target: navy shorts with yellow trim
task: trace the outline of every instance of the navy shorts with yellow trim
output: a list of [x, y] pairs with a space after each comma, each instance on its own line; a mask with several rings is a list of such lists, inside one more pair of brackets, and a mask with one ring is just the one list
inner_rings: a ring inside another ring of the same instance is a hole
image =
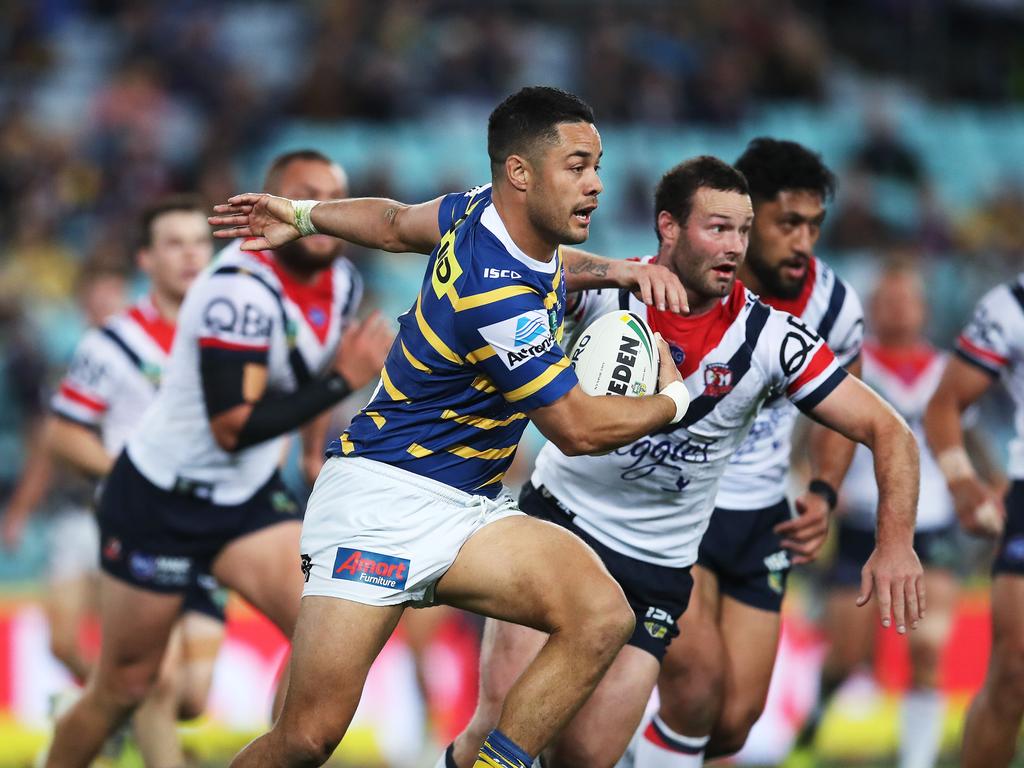
[[697, 564], [715, 574], [718, 581], [720, 593], [752, 607], [773, 612], [780, 612], [791, 564], [788, 553], [781, 547], [781, 538], [772, 530], [776, 525], [792, 518], [788, 501], [783, 500], [766, 508], [749, 510], [715, 509], [699, 548]]
[[195, 610], [216, 617], [219, 611], [208, 581], [213, 561], [227, 544], [246, 535], [276, 524], [289, 521], [302, 522], [301, 508], [289, 493], [276, 472], [251, 498], [238, 505], [220, 505], [184, 492], [165, 490], [154, 485], [138, 471], [123, 451], [104, 485], [97, 510], [100, 533], [100, 566], [108, 574], [144, 590], [187, 595], [187, 610]]
[[539, 489], [528, 483], [523, 487], [519, 500], [519, 510], [533, 517], [557, 524], [574, 534], [595, 551], [611, 575], [619, 584], [636, 616], [634, 633], [626, 643], [652, 654], [659, 662], [663, 659], [669, 644], [680, 633], [676, 622], [687, 608], [693, 583], [689, 568], [673, 568], [654, 564], [632, 558], [617, 552], [598, 541], [575, 525], [573, 521], [574, 515], [561, 505], [543, 488]]

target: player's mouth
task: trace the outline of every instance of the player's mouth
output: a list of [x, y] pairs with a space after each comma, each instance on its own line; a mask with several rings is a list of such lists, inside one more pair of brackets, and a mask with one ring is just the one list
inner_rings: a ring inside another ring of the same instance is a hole
[[597, 204], [590, 205], [582, 206], [574, 210], [572, 216], [581, 226], [586, 227], [590, 224], [592, 213], [597, 208]]
[[808, 267], [808, 261], [804, 258], [796, 258], [784, 262], [781, 266], [781, 271], [784, 277], [791, 281], [800, 281], [805, 277]]
[[737, 269], [737, 265], [730, 263], [723, 263], [712, 267], [712, 270], [715, 274], [723, 278], [728, 279], [732, 278], [735, 274]]

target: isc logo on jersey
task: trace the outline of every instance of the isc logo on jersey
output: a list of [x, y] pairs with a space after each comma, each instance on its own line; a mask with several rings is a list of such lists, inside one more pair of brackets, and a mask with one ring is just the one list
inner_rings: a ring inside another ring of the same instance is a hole
[[591, 395], [641, 396], [657, 391], [658, 353], [651, 330], [642, 318], [632, 312], [614, 311], [604, 315], [589, 325], [577, 342], [570, 359], [584, 392]]
[[481, 336], [490, 344], [509, 370], [513, 370], [534, 358], [542, 356], [554, 346], [555, 340], [550, 328], [547, 311], [541, 310], [531, 310], [520, 315], [479, 329]]

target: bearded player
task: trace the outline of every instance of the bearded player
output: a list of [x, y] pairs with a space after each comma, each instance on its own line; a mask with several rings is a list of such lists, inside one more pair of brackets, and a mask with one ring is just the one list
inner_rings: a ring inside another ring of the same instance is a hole
[[[796, 317], [761, 303], [736, 278], [744, 260], [753, 214], [746, 179], [734, 167], [707, 155], [687, 161], [665, 174], [656, 192], [657, 261], [673, 270], [687, 289], [690, 313], [686, 318], [645, 308], [625, 291], [584, 292], [574, 316], [582, 328], [608, 311], [628, 310], [645, 314], [649, 323], [668, 343], [693, 401], [682, 422], [602, 456], [568, 456], [551, 442], [542, 448], [533, 477], [519, 500], [524, 511], [572, 532], [591, 546], [623, 589], [636, 618], [635, 629], [598, 688], [544, 756], [546, 766], [614, 766], [635, 733], [657, 678], [662, 657], [681, 632], [677, 623], [687, 606], [698, 545], [711, 517], [718, 485], [731, 457], [740, 448], [765, 400], [775, 394], [874, 450], [882, 505], [877, 548], [863, 572], [859, 605], [876, 593], [884, 626], [894, 610], [899, 631], [916, 624], [921, 602], [920, 567], [910, 545], [917, 492], [917, 449], [902, 419], [856, 379], [847, 375], [822, 338]], [[480, 698], [475, 718], [445, 754], [445, 765], [469, 768], [476, 747], [499, 712], [508, 688], [546, 640], [541, 631], [489, 620], [482, 654]], [[702, 744], [657, 722], [638, 746], [636, 761], [699, 752]]]

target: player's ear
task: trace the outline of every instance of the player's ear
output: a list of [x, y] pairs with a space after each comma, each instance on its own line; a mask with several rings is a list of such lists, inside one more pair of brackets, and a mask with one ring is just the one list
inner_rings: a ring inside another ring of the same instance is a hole
[[678, 240], [681, 230], [681, 226], [677, 219], [667, 211], [663, 210], [658, 213], [656, 222], [658, 231], [661, 237], [661, 241], [670, 247]]
[[146, 274], [150, 274], [153, 264], [153, 260], [151, 250], [145, 246], [137, 250], [135, 257], [136, 264], [140, 271]]
[[516, 189], [520, 191], [525, 191], [528, 185], [531, 169], [529, 162], [524, 157], [517, 155], [511, 155], [506, 159], [505, 166], [506, 176], [510, 184]]

